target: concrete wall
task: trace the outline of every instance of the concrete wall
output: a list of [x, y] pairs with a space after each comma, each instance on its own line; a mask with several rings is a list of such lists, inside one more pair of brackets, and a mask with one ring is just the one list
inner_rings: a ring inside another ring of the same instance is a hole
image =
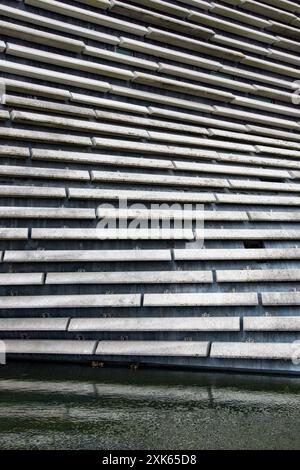
[[[296, 101], [299, 73], [299, 8], [296, 3], [281, 1], [271, 8], [266, 2], [227, 2], [105, 1], [73, 1], [27, 0], [13, 3], [3, 0], [0, 6], [0, 76], [6, 87], [6, 99], [0, 110], [0, 254], [0, 339], [4, 339], [9, 359], [76, 360], [220, 369], [299, 374], [299, 287], [300, 267], [299, 204], [300, 108]], [[161, 237], [162, 220], [152, 240], [144, 229], [138, 232], [135, 240], [121, 230], [123, 218], [117, 219], [116, 231], [107, 239], [99, 239], [97, 208], [106, 203], [118, 209], [118, 199], [126, 196], [131, 204], [142, 204], [139, 214], [143, 221], [152, 204], [190, 203], [199, 220], [203, 203], [205, 211], [204, 247], [197, 237], [198, 220], [191, 221], [189, 236], [174, 231]], [[248, 327], [249, 317], [259, 319], [255, 328]]]

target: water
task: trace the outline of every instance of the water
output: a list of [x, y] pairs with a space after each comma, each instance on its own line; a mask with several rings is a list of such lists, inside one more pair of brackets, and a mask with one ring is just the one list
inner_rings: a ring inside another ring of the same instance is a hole
[[152, 449], [300, 449], [300, 408], [299, 404], [300, 378], [254, 376], [142, 369], [136, 370], [114, 368], [94, 369], [86, 366], [39, 364], [11, 364], [0, 368], [0, 449]]

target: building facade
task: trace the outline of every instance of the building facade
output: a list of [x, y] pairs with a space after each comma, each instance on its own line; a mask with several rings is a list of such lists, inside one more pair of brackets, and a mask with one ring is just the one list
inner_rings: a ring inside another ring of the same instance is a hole
[[300, 373], [300, 209], [300, 3], [284, 0], [217, 0], [213, 2], [198, 0], [83, 0], [79, 1], [34, 0], [14, 1], [0, 0], [0, 83], [1, 89], [0, 242], [0, 341], [7, 359], [69, 361], [82, 361], [99, 365], [108, 363], [174, 366], [213, 370]]

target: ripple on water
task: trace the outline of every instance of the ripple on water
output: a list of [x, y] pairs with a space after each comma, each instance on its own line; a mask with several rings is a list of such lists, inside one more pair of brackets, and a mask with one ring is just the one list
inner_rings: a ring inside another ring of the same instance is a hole
[[82, 366], [11, 364], [0, 370], [0, 449], [7, 449], [179, 449], [300, 449], [300, 408], [299, 403], [300, 379], [288, 377], [271, 377], [157, 370], [93, 369]]

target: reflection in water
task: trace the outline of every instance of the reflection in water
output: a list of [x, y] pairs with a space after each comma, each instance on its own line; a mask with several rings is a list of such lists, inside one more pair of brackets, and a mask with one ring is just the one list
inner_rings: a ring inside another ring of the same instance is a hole
[[300, 449], [300, 411], [299, 402], [300, 378], [214, 374], [158, 370], [94, 369], [85, 366], [40, 364], [11, 364], [0, 368], [0, 449], [9, 449], [191, 449]]

